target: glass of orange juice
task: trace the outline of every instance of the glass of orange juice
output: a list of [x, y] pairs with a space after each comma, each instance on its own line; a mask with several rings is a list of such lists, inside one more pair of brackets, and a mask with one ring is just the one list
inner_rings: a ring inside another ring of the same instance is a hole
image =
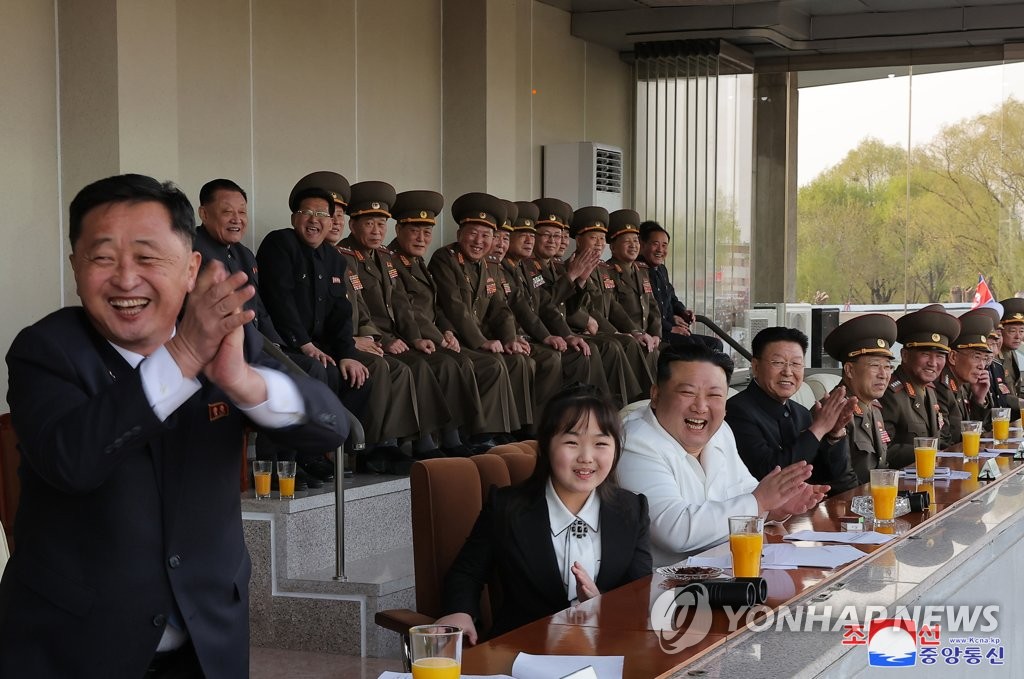
[[459, 679], [461, 670], [462, 630], [458, 627], [447, 625], [423, 625], [410, 628], [409, 637], [410, 644], [409, 648], [413, 679]]
[[294, 499], [295, 495], [296, 461], [277, 461], [277, 468], [280, 499]]
[[915, 464], [916, 474], [919, 481], [929, 482], [933, 480], [936, 466], [937, 445], [938, 441], [937, 437], [915, 437], [914, 442]]
[[265, 460], [255, 460], [253, 463], [253, 469], [255, 496], [258, 499], [270, 498], [271, 488], [271, 478], [273, 467], [273, 462]]
[[980, 439], [983, 423], [979, 421], [964, 420], [961, 424], [962, 442], [962, 447], [965, 459], [975, 459], [979, 456], [980, 448]]
[[871, 469], [870, 474], [870, 486], [873, 503], [874, 521], [878, 524], [890, 524], [894, 522], [895, 508], [899, 470], [883, 469]]
[[736, 578], [760, 577], [760, 565], [763, 543], [763, 518], [756, 516], [735, 516], [729, 517], [730, 547], [733, 563], [733, 573]]
[[1006, 441], [1009, 437], [1009, 428], [1011, 408], [991, 408], [993, 439], [997, 442], [1001, 442]]

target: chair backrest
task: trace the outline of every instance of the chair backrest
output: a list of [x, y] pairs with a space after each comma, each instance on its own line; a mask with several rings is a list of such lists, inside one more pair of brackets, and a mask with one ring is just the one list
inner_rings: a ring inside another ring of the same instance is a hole
[[18, 468], [20, 464], [20, 456], [17, 437], [13, 427], [9, 413], [0, 414], [0, 522], [3, 526], [11, 546], [13, 548], [13, 534], [14, 522], [20, 496], [20, 480], [18, 474]]
[[536, 464], [537, 456], [535, 447], [531, 452], [510, 451], [500, 453], [499, 456], [505, 463], [509, 475], [510, 483], [513, 485], [521, 483], [530, 477]]
[[476, 464], [480, 479], [481, 495], [481, 500], [485, 502], [492, 487], [503, 487], [511, 484], [509, 467], [499, 455], [478, 454], [468, 458]]
[[822, 399], [838, 385], [842, 379], [840, 375], [829, 373], [816, 373], [804, 376], [804, 383], [808, 385], [812, 391], [816, 400]]
[[791, 399], [808, 409], [811, 409], [816, 401], [814, 393], [811, 387], [806, 383], [805, 381]]
[[634, 411], [644, 407], [650, 403], [650, 399], [643, 399], [628, 404], [618, 411], [621, 419], [625, 419], [627, 415]]

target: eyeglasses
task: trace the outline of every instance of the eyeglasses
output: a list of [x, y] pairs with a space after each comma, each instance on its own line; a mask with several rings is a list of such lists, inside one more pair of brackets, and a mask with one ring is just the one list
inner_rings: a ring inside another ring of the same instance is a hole
[[770, 360], [766, 362], [775, 370], [781, 371], [788, 367], [792, 371], [804, 370], [804, 363], [801, 361], [792, 361]]
[[316, 211], [308, 209], [301, 209], [303, 210], [298, 210], [293, 214], [301, 215], [306, 217], [310, 217], [318, 219], [325, 219], [330, 217], [330, 213], [325, 211]]

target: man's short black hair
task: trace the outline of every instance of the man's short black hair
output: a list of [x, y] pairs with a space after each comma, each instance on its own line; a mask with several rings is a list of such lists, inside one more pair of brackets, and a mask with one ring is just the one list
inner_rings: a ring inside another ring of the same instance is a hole
[[170, 214], [172, 230], [180, 234], [191, 247], [196, 231], [193, 207], [185, 194], [171, 182], [160, 182], [152, 177], [136, 174], [125, 174], [105, 178], [92, 183], [81, 189], [72, 201], [69, 208], [70, 240], [73, 252], [81, 235], [83, 218], [93, 209], [107, 204], [126, 203], [131, 205], [147, 202], [156, 202], [166, 207]]
[[325, 200], [328, 205], [328, 213], [332, 216], [334, 215], [336, 206], [333, 195], [325, 189], [314, 187], [310, 187], [297, 192], [293, 197], [292, 202], [294, 206], [293, 212], [297, 212], [302, 202], [307, 199], [312, 198], [317, 198]]
[[781, 341], [799, 344], [803, 352], [807, 351], [809, 344], [808, 337], [802, 332], [794, 328], [778, 326], [774, 326], [763, 329], [755, 335], [751, 347], [752, 353], [754, 358], [761, 358], [764, 349], [768, 344]]
[[734, 369], [734, 363], [729, 356], [702, 343], [695, 342], [676, 346], [667, 346], [662, 349], [657, 365], [657, 382], [659, 386], [663, 385], [671, 378], [671, 364], [677, 362], [705, 362], [719, 367], [725, 372], [727, 384], [731, 379]]
[[200, 189], [199, 198], [200, 205], [208, 205], [214, 198], [217, 191], [227, 191], [240, 193], [247, 202], [247, 194], [238, 184], [231, 180], [223, 178], [218, 178], [208, 182]]
[[639, 226], [639, 235], [641, 242], [647, 242], [652, 237], [654, 233], [659, 232], [664, 233], [669, 240], [671, 236], [665, 228], [655, 221], [644, 221]]

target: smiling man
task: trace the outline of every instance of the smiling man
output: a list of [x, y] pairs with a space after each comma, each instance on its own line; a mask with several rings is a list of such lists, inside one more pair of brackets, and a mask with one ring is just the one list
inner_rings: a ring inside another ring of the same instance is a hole
[[229, 275], [218, 262], [199, 271], [200, 255], [192, 251], [195, 228], [191, 204], [178, 188], [138, 174], [103, 179], [82, 189], [69, 206], [71, 262], [82, 306], [60, 309], [20, 333], [9, 351], [11, 412], [21, 449], [21, 495], [15, 534], [17, 548], [0, 581], [0, 677], [247, 677], [249, 646], [248, 587], [251, 566], [242, 531], [238, 481], [240, 445], [245, 427], [253, 425], [301, 450], [320, 451], [339, 446], [348, 430], [341, 404], [325, 386], [303, 375], [292, 375], [262, 352], [263, 341], [249, 325], [254, 313], [243, 306], [255, 294], [242, 272]]
[[922, 310], [904, 316], [897, 320], [897, 341], [902, 344], [901, 363], [893, 373], [888, 388], [881, 399], [883, 420], [890, 439], [887, 452], [889, 468], [900, 469], [914, 462], [914, 437], [940, 437], [940, 447], [948, 446], [950, 439], [948, 423], [949, 405], [936, 390], [934, 384], [944, 368], [951, 340], [959, 335], [960, 325], [956, 318], [942, 311]]
[[727, 356], [699, 343], [663, 351], [658, 359], [657, 382], [652, 388], [650, 404], [631, 413], [623, 424], [623, 453], [616, 472], [622, 488], [646, 495], [650, 506], [652, 551], [655, 566], [671, 565], [686, 557], [728, 539], [728, 516], [766, 514], [770, 520], [783, 521], [791, 515], [805, 512], [822, 499], [828, 487], [807, 484], [813, 468], [802, 460], [785, 468], [775, 468], [758, 483], [740, 459], [732, 431], [725, 422], [726, 402], [733, 363]]
[[735, 434], [740, 455], [755, 478], [764, 478], [776, 467], [803, 461], [814, 466], [812, 483], [829, 485], [832, 493], [839, 493], [859, 485], [851, 467], [846, 428], [854, 414], [856, 398], [848, 398], [845, 387], [840, 386], [815, 406], [813, 413], [792, 399], [803, 383], [804, 357], [809, 339], [799, 330], [782, 327], [769, 327], [758, 332], [751, 344], [753, 356], [751, 367], [753, 379], [746, 389], [729, 400], [726, 419]]
[[990, 397], [990, 374], [987, 368], [992, 352], [988, 345], [988, 335], [994, 327], [991, 309], [976, 309], [960, 315], [959, 319], [961, 326], [959, 336], [953, 340], [947, 362], [939, 381], [941, 388], [948, 389], [955, 407], [949, 414], [950, 435], [953, 440], [959, 440], [962, 420], [986, 421], [986, 430], [991, 426], [990, 408], [995, 407]]

